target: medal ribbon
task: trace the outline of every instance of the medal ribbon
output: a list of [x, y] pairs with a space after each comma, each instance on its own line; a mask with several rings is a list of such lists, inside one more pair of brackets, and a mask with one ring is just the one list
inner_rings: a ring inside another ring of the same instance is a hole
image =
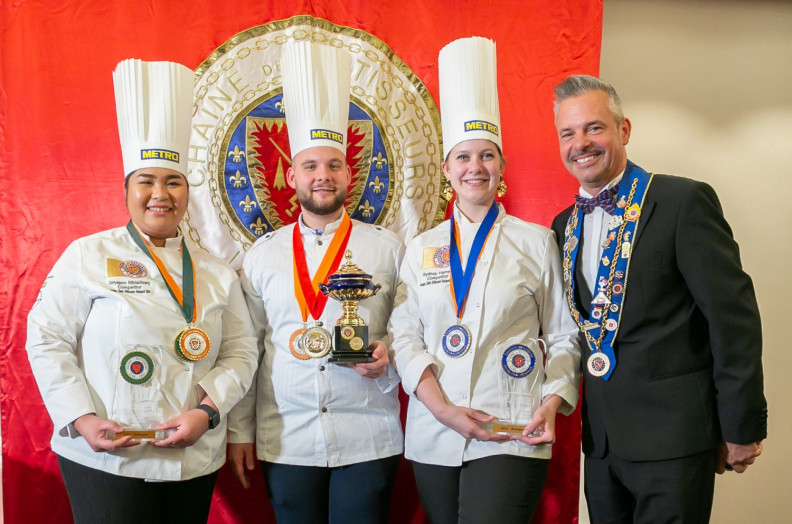
[[337, 268], [345, 252], [350, 237], [352, 224], [348, 215], [344, 212], [341, 222], [329, 246], [313, 279], [309, 276], [299, 223], [295, 224], [293, 232], [293, 263], [295, 295], [299, 304], [303, 321], [307, 321], [309, 310], [313, 319], [319, 319], [329, 298], [319, 291], [318, 284], [326, 282], [328, 276], [333, 269]]
[[[567, 290], [567, 296], [571, 314], [585, 336], [591, 353], [602, 352], [611, 361], [610, 369], [602, 378], [608, 381], [616, 365], [614, 346], [627, 288], [627, 280], [632, 247], [628, 256], [622, 256], [622, 247], [626, 235], [633, 240], [639, 223], [644, 198], [651, 182], [652, 176], [636, 165], [628, 161], [624, 176], [620, 184], [617, 200], [626, 201], [626, 205], [616, 208], [614, 217], [621, 217], [622, 222], [615, 227], [609, 227], [609, 232], [614, 231], [617, 235], [604, 250], [598, 268], [596, 284], [601, 289], [592, 291], [592, 296], [597, 298], [600, 292], [604, 292], [607, 303], [600, 305], [591, 304], [590, 315], [599, 307], [602, 316], [598, 319], [588, 318], [588, 329], [585, 328], [574, 300], [577, 255], [581, 242], [570, 244], [570, 238], [581, 238], [584, 211], [577, 205], [571, 214], [567, 226], [563, 257], [565, 277], [571, 283]], [[626, 214], [633, 206], [638, 206], [638, 217], [629, 220]], [[615, 295], [612, 288], [616, 282], [622, 285], [622, 292]], [[609, 330], [605, 328], [608, 318], [616, 323], [615, 329]], [[623, 272], [623, 281], [614, 277], [617, 272]], [[615, 306], [615, 311], [609, 308]]]
[[183, 237], [181, 242], [182, 259], [183, 291], [176, 283], [163, 263], [150, 248], [148, 244], [132, 221], [130, 220], [126, 227], [132, 238], [137, 245], [156, 265], [165, 282], [167, 288], [171, 295], [178, 304], [187, 323], [193, 325], [197, 316], [197, 309], [195, 305], [195, 269]]
[[499, 213], [497, 202], [494, 202], [478, 229], [473, 242], [464, 272], [462, 271], [461, 258], [460, 236], [457, 224], [452, 213], [450, 221], [450, 258], [451, 294], [457, 308], [457, 319], [461, 320], [465, 304], [477, 263], [479, 259]]

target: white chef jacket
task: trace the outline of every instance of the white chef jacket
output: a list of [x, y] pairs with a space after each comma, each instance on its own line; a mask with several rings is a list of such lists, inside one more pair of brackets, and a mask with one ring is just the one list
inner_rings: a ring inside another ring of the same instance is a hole
[[[533, 371], [524, 380], [530, 381], [528, 389], [538, 404], [548, 394], [557, 394], [564, 400], [560, 412], [568, 415], [576, 405], [578, 394], [580, 352], [576, 340], [577, 328], [568, 313], [563, 293], [561, 264], [554, 235], [549, 229], [508, 216], [499, 204], [499, 214], [479, 259], [470, 287], [462, 320], [471, 333], [471, 348], [463, 355], [453, 359], [442, 350], [442, 338], [446, 330], [456, 323], [456, 306], [450, 293], [450, 265], [442, 256], [450, 243], [449, 220], [408, 242], [400, 273], [400, 281], [390, 325], [396, 364], [405, 391], [413, 397], [421, 375], [428, 366], [434, 366], [440, 384], [450, 403], [483, 411], [497, 417], [501, 415], [501, 388], [503, 377], [502, 356], [508, 348], [519, 343], [534, 348], [536, 361]], [[483, 442], [465, 439], [457, 432], [441, 424], [417, 398], [410, 398], [406, 425], [405, 457], [423, 463], [456, 467], [467, 461], [499, 454], [505, 454], [550, 459], [551, 445], [530, 446], [517, 441]], [[470, 222], [455, 206], [454, 215], [460, 230], [463, 269], [479, 224]], [[540, 332], [547, 345], [546, 357], [530, 339], [539, 338]]]
[[[155, 263], [136, 245], [126, 228], [116, 228], [76, 240], [67, 248], [46, 279], [28, 318], [27, 350], [31, 366], [55, 430], [50, 444], [55, 453], [75, 462], [116, 475], [159, 480], [185, 480], [214, 472], [225, 462], [226, 414], [243, 396], [252, 383], [256, 365], [257, 352], [254, 332], [236, 273], [227, 264], [195, 247], [190, 250], [195, 269], [196, 304], [199, 312], [195, 325], [206, 332], [210, 339], [210, 353], [197, 363], [180, 360], [173, 346], [178, 333], [188, 327], [178, 304], [171, 296]], [[184, 448], [159, 448], [148, 444], [106, 452], [94, 452], [70, 423], [89, 412], [127, 427], [152, 427], [198, 405], [205, 391], [220, 410], [221, 424], [203, 435], [194, 445]], [[132, 385], [120, 373], [122, 358], [130, 351], [143, 351], [153, 360], [153, 377], [144, 385]], [[165, 248], [151, 247], [181, 288], [182, 276], [181, 237], [167, 239]], [[120, 269], [122, 263], [133, 271]]]
[[[284, 464], [323, 467], [335, 467], [388, 457], [403, 452], [403, 439], [399, 417], [398, 376], [390, 364], [384, 376], [374, 379], [361, 377], [351, 367], [327, 363], [328, 358], [299, 360], [290, 353], [289, 340], [293, 333], [304, 326], [294, 289], [292, 238], [294, 227], [300, 227], [308, 270], [313, 277], [341, 222], [340, 218], [322, 231], [307, 227], [302, 222], [284, 227], [259, 239], [247, 253], [243, 263], [242, 283], [259, 342], [260, 362], [255, 388], [229, 414], [229, 442], [241, 443], [255, 442], [259, 460]], [[353, 220], [347, 249], [353, 253], [352, 262], [382, 286], [377, 294], [360, 302], [358, 313], [369, 327], [369, 342], [382, 341], [388, 346], [387, 323], [391, 310], [404, 246], [395, 234], [386, 229]], [[340, 302], [329, 298], [320, 319], [330, 333], [343, 313]], [[315, 320], [309, 315], [307, 325], [312, 328]]]

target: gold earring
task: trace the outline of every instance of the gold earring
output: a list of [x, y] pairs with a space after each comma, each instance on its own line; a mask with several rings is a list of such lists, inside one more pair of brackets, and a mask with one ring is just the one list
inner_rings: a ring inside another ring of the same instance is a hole
[[440, 195], [446, 202], [450, 202], [454, 195], [453, 189], [449, 181], [444, 178], [441, 183]]
[[504, 196], [506, 194], [507, 190], [507, 184], [506, 186], [502, 173], [500, 176], [500, 180], [497, 187], [496, 192], [498, 197], [500, 198]]

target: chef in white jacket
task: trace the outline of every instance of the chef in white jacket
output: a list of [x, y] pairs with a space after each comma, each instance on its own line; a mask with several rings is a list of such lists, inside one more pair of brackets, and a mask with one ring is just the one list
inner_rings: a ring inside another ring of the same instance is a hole
[[576, 340], [577, 329], [566, 311], [559, 254], [551, 230], [510, 216], [494, 198], [505, 190], [494, 42], [476, 37], [456, 40], [441, 50], [439, 58], [440, 94], [445, 161], [442, 169], [456, 195], [452, 218], [408, 242], [400, 273], [400, 280], [390, 326], [397, 368], [410, 399], [406, 427], [405, 456], [412, 461], [422, 506], [433, 524], [451, 522], [529, 522], [543, 490], [555, 431], [556, 411], [569, 415], [577, 404], [580, 355]]
[[[260, 238], [244, 256], [242, 282], [259, 342], [260, 364], [254, 387], [229, 415], [229, 462], [243, 486], [249, 487], [248, 473], [259, 458], [269, 498], [279, 524], [322, 523], [387, 523], [391, 490], [404, 443], [399, 419], [398, 376], [389, 360], [387, 322], [391, 311], [399, 266], [404, 248], [398, 237], [387, 229], [350, 219], [344, 207], [352, 172], [346, 160], [352, 57], [346, 50], [305, 40], [286, 43], [280, 59], [291, 162], [285, 177], [301, 205], [298, 221]], [[375, 295], [359, 302], [359, 313], [368, 326], [372, 362], [333, 363], [332, 344], [335, 323], [343, 316], [341, 303], [323, 295], [317, 286], [342, 267], [345, 251], [352, 252], [352, 262], [382, 287]]]
[[225, 460], [226, 414], [242, 398], [252, 382], [257, 358], [255, 335], [236, 273], [225, 263], [185, 243], [178, 226], [187, 208], [189, 191], [186, 178], [194, 72], [178, 63], [129, 60], [120, 62], [113, 74], [125, 176], [126, 203], [131, 219], [127, 225], [73, 241], [51, 270], [29, 315], [27, 349], [31, 366], [55, 429], [50, 445], [57, 456], [76, 522], [206, 522], [217, 472]]

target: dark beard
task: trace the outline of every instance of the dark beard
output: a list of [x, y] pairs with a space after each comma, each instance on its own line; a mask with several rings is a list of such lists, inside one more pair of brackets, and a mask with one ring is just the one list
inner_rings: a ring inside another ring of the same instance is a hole
[[321, 216], [330, 215], [336, 213], [344, 204], [346, 197], [346, 193], [338, 193], [333, 200], [328, 203], [320, 205], [315, 203], [309, 193], [309, 197], [304, 197], [298, 194], [298, 200], [302, 208], [315, 215]]

